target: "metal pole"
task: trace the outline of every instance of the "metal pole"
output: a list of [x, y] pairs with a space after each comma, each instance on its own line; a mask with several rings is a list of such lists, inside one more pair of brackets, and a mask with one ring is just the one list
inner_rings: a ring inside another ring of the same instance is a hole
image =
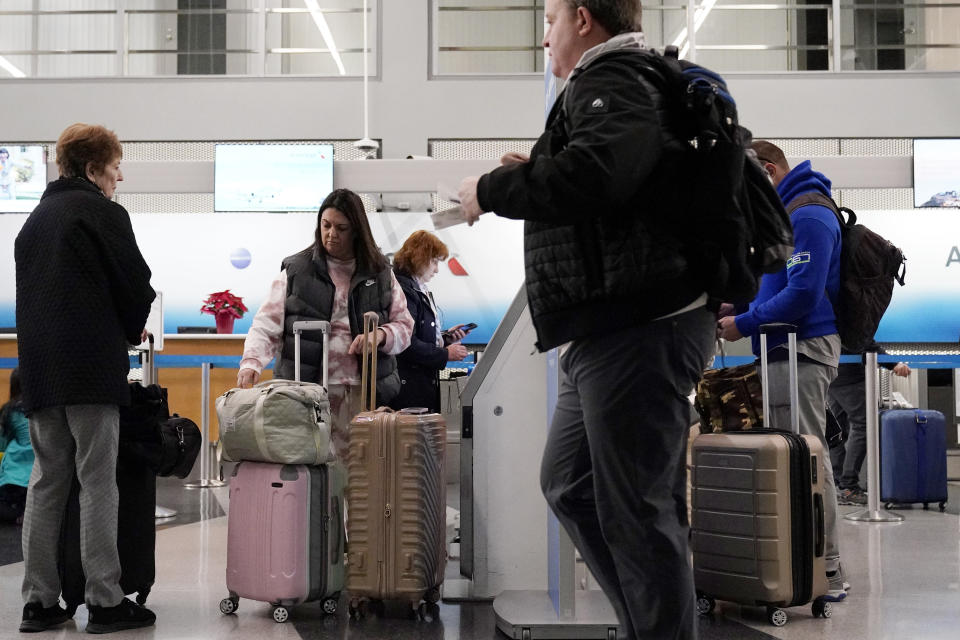
[[878, 405], [878, 369], [876, 352], [866, 352], [865, 376], [868, 483], [868, 502], [866, 510], [844, 515], [846, 519], [862, 522], [901, 522], [904, 518], [898, 514], [880, 511], [879, 442]]
[[196, 482], [186, 483], [184, 487], [190, 489], [197, 489], [226, 486], [225, 482], [211, 476], [211, 461], [212, 449], [210, 445], [209, 430], [210, 386], [210, 376], [211, 364], [206, 362], [201, 364], [201, 402], [202, 406], [201, 425], [200, 473], [200, 479]]

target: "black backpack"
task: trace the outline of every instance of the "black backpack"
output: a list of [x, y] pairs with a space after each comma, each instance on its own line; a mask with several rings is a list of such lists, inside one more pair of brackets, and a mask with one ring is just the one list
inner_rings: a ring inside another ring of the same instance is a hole
[[821, 205], [833, 211], [839, 220], [841, 231], [841, 251], [840, 286], [837, 300], [832, 300], [839, 334], [844, 348], [855, 353], [861, 353], [872, 343], [874, 335], [890, 302], [895, 281], [903, 287], [905, 280], [905, 258], [900, 250], [884, 238], [857, 222], [856, 214], [848, 208], [838, 206], [833, 199], [821, 193], [811, 192], [799, 196], [790, 202], [787, 209], [790, 213], [803, 206], [811, 204]]
[[689, 184], [684, 187], [679, 205], [687, 257], [713, 302], [747, 303], [755, 299], [761, 274], [782, 270], [793, 251], [793, 236], [789, 218], [777, 193], [750, 149], [752, 134], [738, 123], [736, 105], [721, 76], [708, 69], [678, 58], [676, 47], [667, 47], [664, 56], [653, 50], [644, 50], [643, 76], [663, 98], [669, 144], [668, 150], [682, 155], [681, 162]]

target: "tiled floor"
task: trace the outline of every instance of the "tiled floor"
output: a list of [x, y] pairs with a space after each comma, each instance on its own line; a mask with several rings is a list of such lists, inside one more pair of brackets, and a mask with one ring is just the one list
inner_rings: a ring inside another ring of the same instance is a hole
[[[190, 491], [182, 489], [179, 481], [162, 480], [158, 492], [160, 504], [180, 510], [177, 518], [162, 525], [157, 538], [157, 580], [148, 604], [159, 614], [156, 628], [112, 635], [116, 638], [267, 640], [271, 638], [437, 640], [506, 638], [496, 630], [492, 607], [489, 603], [437, 605], [421, 620], [408, 619], [406, 608], [389, 606], [359, 621], [349, 620], [343, 610], [336, 616], [324, 616], [315, 603], [295, 608], [289, 624], [273, 623], [269, 605], [243, 600], [236, 615], [220, 615], [217, 604], [227, 594], [224, 586], [226, 523], [224, 513], [225, 489]], [[951, 513], [913, 509], [901, 511], [906, 521], [896, 525], [858, 524], [843, 520], [841, 530], [844, 564], [853, 589], [845, 602], [837, 605], [830, 620], [812, 618], [808, 607], [789, 609], [790, 621], [784, 628], [774, 628], [766, 622], [762, 610], [719, 604], [717, 614], [699, 620], [700, 638], [707, 640], [780, 638], [788, 640], [825, 639], [847, 640], [923, 638], [953, 640], [960, 637], [960, 518], [955, 514], [960, 500], [960, 487], [951, 487]], [[22, 606], [18, 591], [23, 570], [16, 547], [19, 529], [0, 526], [0, 630], [0, 638], [23, 638], [16, 630]], [[44, 638], [69, 638], [85, 627], [86, 611], [81, 607], [74, 622], [40, 636]], [[856, 509], [844, 506], [845, 513]]]

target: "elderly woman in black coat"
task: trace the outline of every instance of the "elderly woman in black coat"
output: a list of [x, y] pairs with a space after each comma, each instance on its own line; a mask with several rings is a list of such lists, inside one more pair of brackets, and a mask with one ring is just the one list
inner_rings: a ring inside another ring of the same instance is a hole
[[86, 578], [87, 632], [101, 633], [152, 625], [155, 617], [151, 611], [125, 598], [119, 583], [121, 572], [117, 549], [118, 490], [116, 476], [119, 430], [119, 406], [130, 404], [128, 343], [140, 343], [155, 291], [150, 286], [151, 272], [139, 250], [127, 211], [111, 199], [123, 176], [120, 166], [123, 150], [115, 133], [101, 126], [77, 123], [64, 130], [57, 143], [56, 158], [61, 177], [50, 183], [15, 240], [17, 335], [23, 406], [29, 417], [29, 432], [35, 456], [26, 502], [23, 533], [24, 567], [22, 632], [38, 632], [63, 623], [72, 615], [58, 604], [61, 590], [57, 561], [61, 522], [75, 473], [80, 485], [81, 558]]
[[441, 330], [438, 309], [426, 284], [438, 273], [438, 264], [449, 256], [446, 245], [435, 236], [427, 231], [419, 230], [411, 234], [394, 256], [394, 273], [406, 296], [408, 309], [414, 320], [414, 330], [409, 347], [397, 356], [401, 385], [400, 393], [388, 404], [395, 409], [422, 407], [432, 412], [440, 412], [438, 372], [445, 367], [447, 362], [463, 360], [469, 352], [459, 341], [467, 334], [459, 324], [446, 331]]

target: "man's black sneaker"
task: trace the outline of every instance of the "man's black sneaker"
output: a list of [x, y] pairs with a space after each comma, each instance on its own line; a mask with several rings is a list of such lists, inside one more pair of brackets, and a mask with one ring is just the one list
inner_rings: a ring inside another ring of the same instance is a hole
[[119, 604], [113, 607], [102, 607], [88, 604], [88, 622], [85, 632], [99, 634], [150, 626], [154, 624], [156, 617], [152, 611], [128, 599], [124, 598]]
[[52, 627], [63, 623], [72, 618], [65, 609], [56, 604], [50, 607], [44, 608], [40, 602], [30, 602], [25, 605], [23, 611], [22, 621], [19, 628], [19, 632], [37, 632], [44, 631]]

